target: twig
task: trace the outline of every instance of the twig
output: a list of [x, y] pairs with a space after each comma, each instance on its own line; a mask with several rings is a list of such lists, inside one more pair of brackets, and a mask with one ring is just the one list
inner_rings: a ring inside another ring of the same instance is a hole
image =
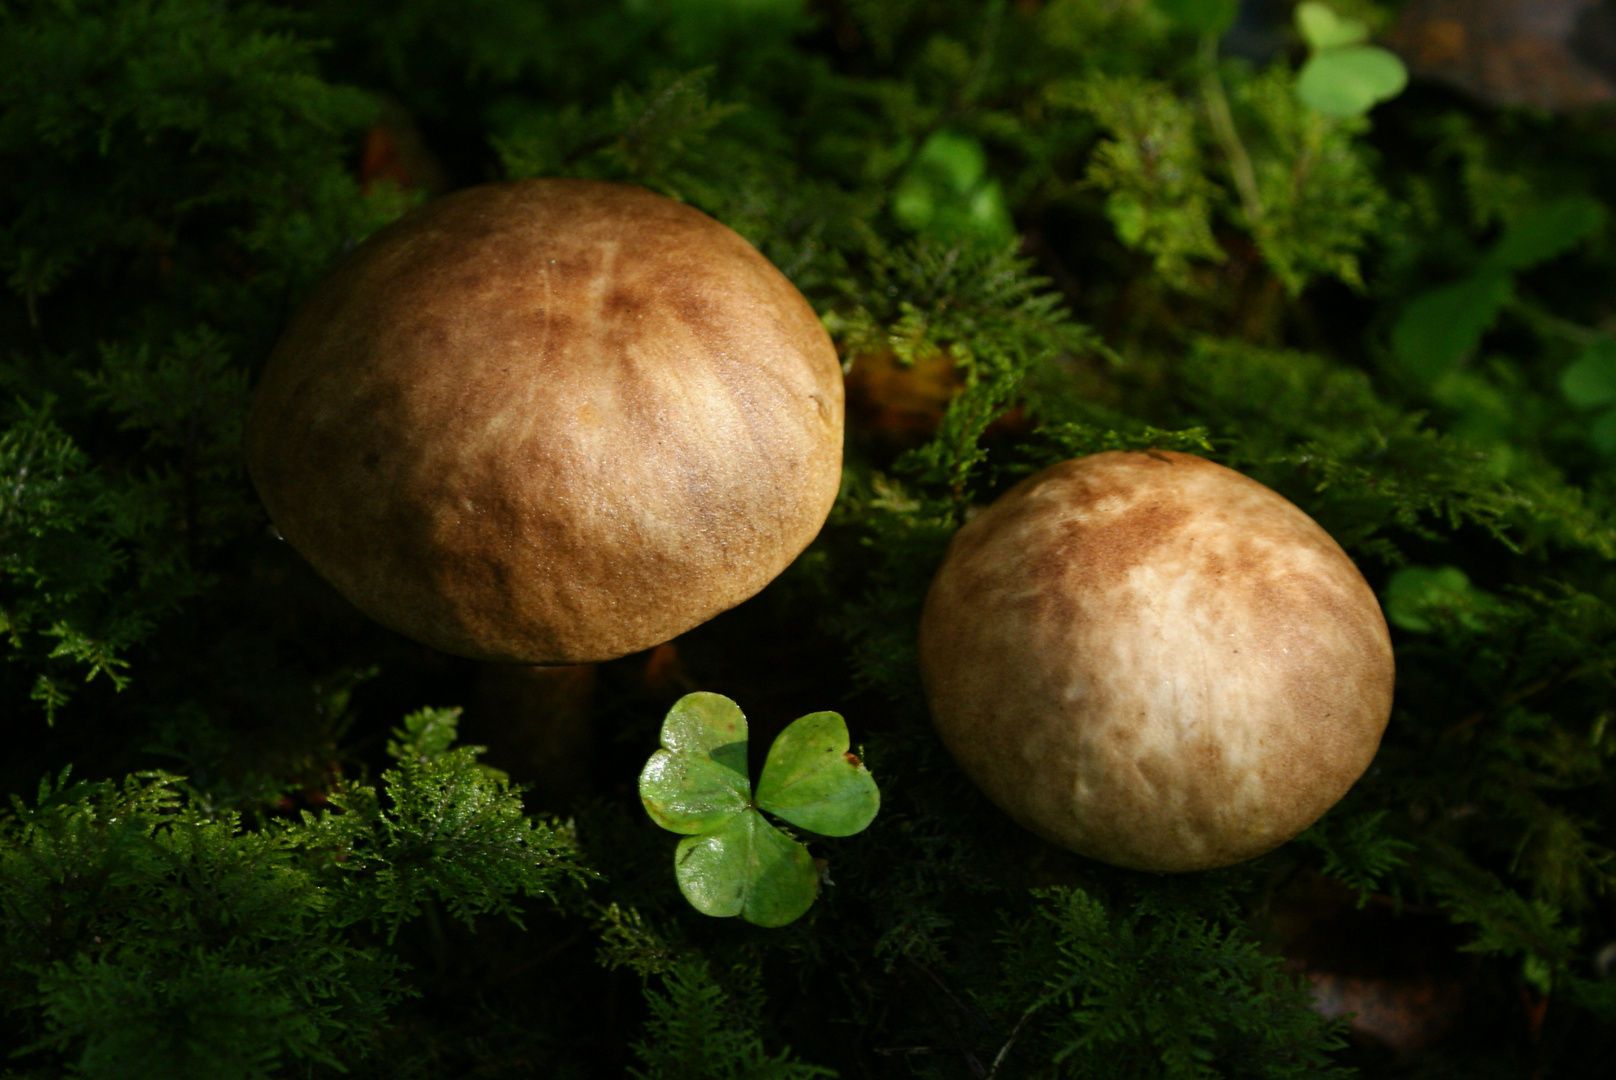
[[1077, 983], [1079, 976], [1074, 974], [1062, 984], [1046, 993], [1039, 998], [1023, 1012], [1007, 1039], [995, 1056], [985, 1080], [994, 1080], [1002, 1063], [1006, 1058], [1020, 1032], [1034, 1013], [1069, 990]]
[[991, 1063], [986, 1080], [994, 1080], [998, 1073], [999, 1069], [1009, 1052], [1020, 1032], [1032, 1015], [1044, 1002], [1040, 1001], [1025, 1011], [1018, 1020], [1009, 1037], [1001, 1047]]
[[1506, 309], [1516, 314], [1531, 324], [1540, 333], [1558, 336], [1578, 346], [1586, 347], [1599, 340], [1608, 339], [1610, 335], [1602, 330], [1586, 327], [1561, 318], [1541, 309], [1538, 305], [1516, 296], [1506, 304]]
[[1227, 158], [1230, 170], [1248, 220], [1253, 227], [1263, 216], [1264, 212], [1250, 158], [1234, 124], [1227, 98], [1217, 68], [1217, 37], [1208, 33], [1202, 38], [1200, 54], [1202, 69], [1202, 92], [1212, 125]]

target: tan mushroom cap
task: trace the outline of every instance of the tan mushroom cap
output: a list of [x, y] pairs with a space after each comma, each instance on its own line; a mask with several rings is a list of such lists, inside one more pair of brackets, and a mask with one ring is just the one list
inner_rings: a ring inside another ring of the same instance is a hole
[[828, 515], [840, 482], [844, 394], [838, 357], [814, 312], [788, 280], [739, 235], [692, 208], [630, 185], [550, 179], [478, 186], [429, 203], [360, 244], [309, 297], [274, 350], [251, 407], [245, 436], [249, 472], [278, 530], [345, 596], [380, 623], [448, 652], [486, 660], [574, 664], [609, 659], [664, 642], [757, 593], [808, 545]]
[[1326, 532], [1289, 501], [1255, 480], [1192, 455], [1152, 451], [1104, 453], [1058, 464], [1023, 481], [959, 531], [929, 592], [919, 633], [921, 671], [936, 730], [962, 769], [1017, 822], [1059, 846], [1120, 866], [1161, 872], [1207, 869], [1255, 857], [1296, 835], [1337, 802], [1370, 764], [1389, 717], [1395, 676], [1389, 634], [1376, 598], [1353, 563]]

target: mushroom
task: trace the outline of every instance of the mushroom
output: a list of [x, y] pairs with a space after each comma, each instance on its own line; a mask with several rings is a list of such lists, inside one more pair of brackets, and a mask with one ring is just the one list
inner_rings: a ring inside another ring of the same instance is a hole
[[1390, 715], [1395, 669], [1388, 631], [1376, 598], [1351, 560], [1321, 527], [1281, 495], [1248, 477], [1193, 455], [1150, 451], [1103, 453], [1057, 464], [1023, 481], [959, 530], [928, 593], [919, 633], [921, 674], [937, 733], [964, 772], [1014, 820], [1058, 846], [1120, 866], [1155, 871], [1204, 870], [1255, 857], [1299, 833], [1338, 801], [1370, 764]]
[[486, 660], [567, 665], [609, 659], [663, 643], [757, 593], [808, 545], [828, 515], [840, 482], [843, 394], [839, 358], [813, 310], [787, 279], [739, 235], [690, 207], [632, 186], [583, 180], [548, 179], [477, 186], [426, 204], [357, 246], [306, 299], [271, 356], [246, 421], [248, 470], [277, 530], [340, 592], [377, 621], [444, 651]]

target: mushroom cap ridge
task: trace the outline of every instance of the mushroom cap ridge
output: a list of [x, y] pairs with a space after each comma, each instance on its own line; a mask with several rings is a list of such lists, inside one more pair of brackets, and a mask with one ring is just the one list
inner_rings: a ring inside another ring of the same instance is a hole
[[249, 473], [278, 531], [335, 587], [375, 620], [445, 651], [479, 659], [558, 664], [608, 660], [670, 639], [758, 592], [808, 546], [829, 513], [840, 482], [843, 394], [839, 358], [813, 310], [785, 277], [741, 237], [700, 212], [637, 187], [596, 181], [545, 179], [479, 186], [430, 202], [362, 242], [310, 295], [275, 348], [249, 411], [245, 442]]
[[1375, 595], [1335, 540], [1298, 508], [1259, 482], [1193, 455], [1153, 451], [1104, 453], [1055, 465], [1020, 483], [958, 532], [927, 596], [919, 637], [921, 673], [937, 732], [962, 769], [1014, 820], [1059, 846], [1117, 865], [1160, 872], [1205, 869], [1252, 858], [1293, 837], [1331, 807], [1369, 766], [1389, 717], [1395, 673], [1389, 635]]

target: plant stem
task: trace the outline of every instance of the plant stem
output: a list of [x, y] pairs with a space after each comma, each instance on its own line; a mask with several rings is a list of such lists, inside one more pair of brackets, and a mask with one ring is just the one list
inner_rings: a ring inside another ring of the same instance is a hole
[[1226, 157], [1249, 224], [1255, 226], [1264, 213], [1250, 158], [1235, 127], [1225, 91], [1217, 70], [1217, 36], [1208, 34], [1203, 36], [1200, 47], [1202, 94], [1214, 130]]
[[1608, 338], [1608, 334], [1597, 328], [1591, 328], [1557, 317], [1533, 302], [1515, 296], [1506, 304], [1505, 308], [1533, 325], [1534, 330], [1545, 336], [1555, 336], [1579, 346], [1586, 347], [1598, 340]]

